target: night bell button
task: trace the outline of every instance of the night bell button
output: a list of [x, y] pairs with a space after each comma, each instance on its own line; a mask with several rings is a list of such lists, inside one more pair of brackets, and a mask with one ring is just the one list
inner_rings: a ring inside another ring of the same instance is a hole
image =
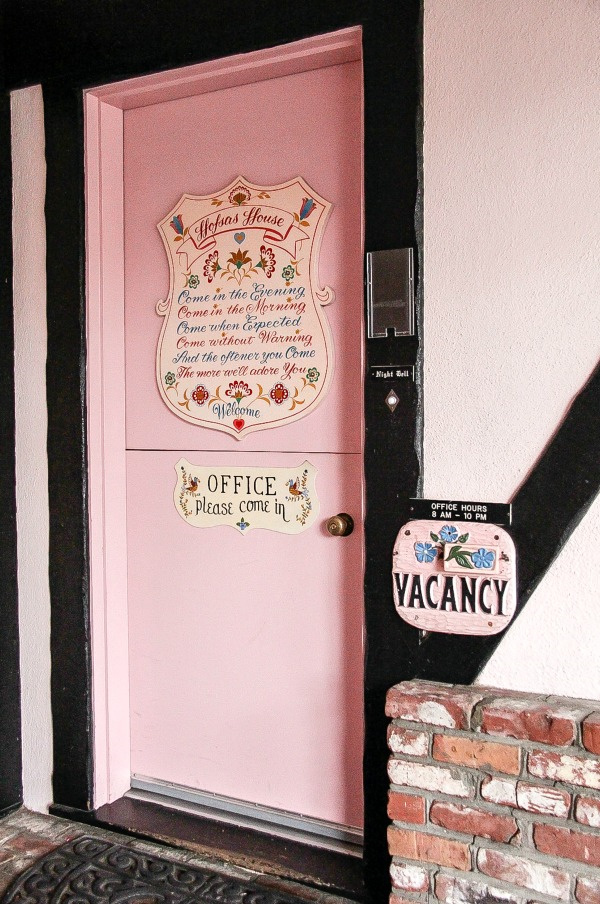
[[394, 390], [390, 390], [387, 395], [385, 401], [387, 405], [391, 412], [393, 413], [399, 402], [399, 398]]

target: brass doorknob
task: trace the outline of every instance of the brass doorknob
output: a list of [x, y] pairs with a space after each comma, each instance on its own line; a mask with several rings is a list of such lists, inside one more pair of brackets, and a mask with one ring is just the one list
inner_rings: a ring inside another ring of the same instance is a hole
[[351, 534], [354, 528], [354, 522], [351, 516], [346, 513], [340, 513], [329, 518], [326, 523], [327, 531], [333, 536], [347, 536]]

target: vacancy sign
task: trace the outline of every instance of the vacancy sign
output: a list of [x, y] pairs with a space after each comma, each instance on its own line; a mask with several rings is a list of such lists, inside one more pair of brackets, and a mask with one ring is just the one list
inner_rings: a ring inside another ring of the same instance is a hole
[[413, 520], [402, 526], [395, 543], [393, 557], [393, 589], [395, 606], [401, 618], [415, 627], [425, 631], [471, 635], [492, 635], [504, 630], [513, 618], [516, 607], [516, 560], [514, 542], [505, 530], [494, 524], [478, 524], [468, 521]]

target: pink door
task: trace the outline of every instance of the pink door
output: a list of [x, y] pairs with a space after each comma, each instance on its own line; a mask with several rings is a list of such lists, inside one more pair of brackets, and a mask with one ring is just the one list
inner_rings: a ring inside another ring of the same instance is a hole
[[[285, 811], [344, 826], [362, 827], [363, 490], [362, 337], [362, 67], [356, 60], [286, 75], [264, 73], [263, 80], [127, 110], [124, 114], [124, 173], [128, 591], [130, 630], [131, 766], [134, 784], [183, 795], [206, 794], [265, 808], [270, 814]], [[256, 185], [275, 185], [300, 176], [333, 206], [320, 253], [320, 283], [334, 287], [337, 298], [326, 310], [333, 337], [336, 370], [324, 402], [301, 421], [237, 438], [178, 419], [161, 400], [154, 378], [156, 349], [161, 323], [154, 306], [169, 292], [169, 270], [157, 225], [184, 194], [205, 195], [219, 191], [241, 174]], [[320, 517], [311, 528], [295, 536], [259, 529], [243, 534], [228, 526], [194, 529], [178, 515], [173, 500], [176, 461], [183, 456], [198, 466], [298, 466], [306, 459], [316, 467]], [[323, 522], [339, 512], [350, 512], [357, 527], [349, 537], [329, 536]]]

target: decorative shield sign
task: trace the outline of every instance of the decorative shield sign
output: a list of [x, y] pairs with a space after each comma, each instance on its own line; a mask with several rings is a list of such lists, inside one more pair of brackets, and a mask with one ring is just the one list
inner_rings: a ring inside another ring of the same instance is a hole
[[167, 299], [158, 303], [157, 311], [164, 319], [157, 348], [156, 371], [160, 394], [169, 408], [185, 421], [226, 432], [239, 439], [245, 434], [286, 424], [311, 412], [324, 398], [332, 375], [332, 343], [329, 325], [322, 307], [334, 299], [333, 289], [318, 285], [319, 247], [331, 206], [300, 178], [276, 186], [258, 186], [241, 177], [221, 191], [209, 196], [184, 196], [159, 225], [170, 264], [170, 290]]
[[175, 466], [177, 477], [174, 493], [176, 511], [188, 523], [195, 527], [229, 525], [244, 533], [254, 528], [263, 528], [283, 533], [296, 534], [308, 529], [319, 515], [319, 503], [315, 488], [316, 468], [307, 460], [296, 468], [229, 467], [214, 467], [196, 466], [182, 457]]
[[476, 635], [496, 634], [506, 628], [512, 619], [516, 608], [516, 556], [513, 541], [506, 531], [494, 524], [476, 524], [469, 522], [443, 522], [432, 520], [415, 520], [404, 525], [398, 534], [394, 548], [393, 569], [393, 592], [397, 612], [403, 620], [424, 631]]

